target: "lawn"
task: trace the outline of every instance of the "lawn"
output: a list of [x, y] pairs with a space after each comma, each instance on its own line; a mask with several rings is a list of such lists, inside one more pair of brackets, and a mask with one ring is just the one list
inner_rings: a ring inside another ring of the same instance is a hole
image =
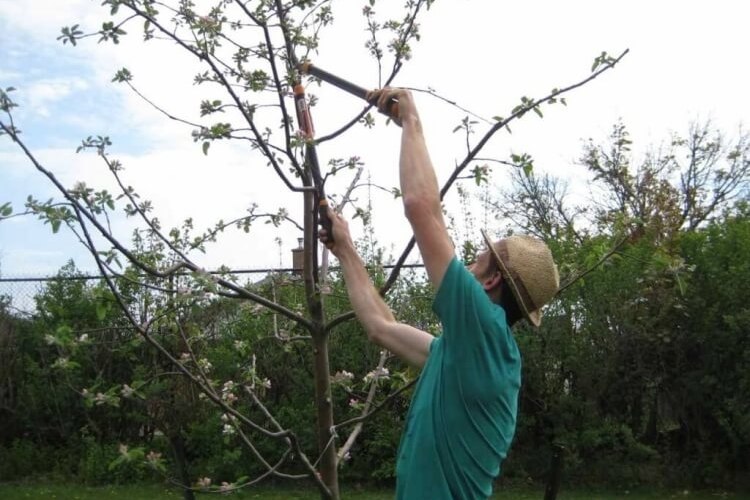
[[[104, 487], [88, 487], [77, 485], [51, 484], [0, 484], [0, 499], [5, 500], [47, 499], [64, 500], [96, 500], [103, 499], [126, 500], [178, 500], [183, 498], [175, 489], [157, 485], [112, 486]], [[750, 499], [750, 496], [716, 492], [664, 491], [646, 491], [642, 492], [622, 491], [603, 492], [589, 491], [568, 491], [562, 490], [558, 498], [562, 500], [607, 500], [611, 499], [644, 500], [670, 499], [701, 500], [731, 500]], [[314, 491], [284, 488], [271, 489], [265, 488], [255, 488], [228, 496], [235, 500], [261, 499], [266, 500], [317, 500], [318, 496]], [[342, 488], [342, 497], [346, 500], [391, 500], [394, 492], [386, 490], [368, 490], [360, 491], [349, 488]], [[515, 489], [498, 491], [492, 498], [496, 500], [539, 500], [543, 498], [543, 491], [541, 487], [536, 489]], [[205, 494], [196, 496], [202, 499], [220, 499], [228, 497], [211, 494]]]

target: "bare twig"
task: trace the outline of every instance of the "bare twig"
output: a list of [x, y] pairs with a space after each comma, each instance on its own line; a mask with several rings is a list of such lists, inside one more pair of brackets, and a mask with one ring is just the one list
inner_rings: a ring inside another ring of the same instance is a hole
[[[627, 49], [611, 62], [602, 64], [600, 68], [583, 80], [563, 88], [554, 91], [542, 98], [530, 102], [526, 105], [518, 109], [507, 118], [494, 124], [471, 150], [460, 164], [456, 166], [453, 172], [440, 190], [440, 198], [443, 199], [446, 194], [463, 171], [476, 157], [494, 135], [513, 121], [519, 118], [540, 105], [578, 88], [593, 80], [603, 73], [611, 69], [625, 57], [629, 50]], [[413, 236], [397, 261], [397, 265], [393, 270], [381, 290], [381, 294], [385, 294], [395, 282], [400, 272], [399, 264], [403, 264], [416, 243]]]
[[377, 405], [368, 413], [336, 424], [336, 428], [344, 427], [350, 425], [359, 423], [368, 419], [373, 415], [383, 409], [386, 405], [388, 403], [415, 385], [418, 380], [418, 377], [391, 394]]
[[[355, 424], [354, 428], [350, 433], [346, 441], [339, 449], [337, 453], [337, 458], [339, 464], [349, 451], [356, 441], [363, 428], [364, 421], [360, 421]], [[377, 383], [373, 382], [370, 387], [360, 416], [368, 415], [373, 401], [377, 391]], [[382, 370], [389, 356], [387, 351], [381, 351], [379, 361], [376, 370]]]
[[451, 105], [461, 111], [488, 124], [492, 124], [493, 122], [462, 106], [458, 104], [456, 100], [449, 99], [439, 94], [433, 89], [430, 88], [426, 89], [411, 87], [402, 87], [413, 92], [424, 93], [436, 98], [446, 103]]
[[[139, 259], [108, 231], [86, 207], [82, 206], [64, 187], [54, 174], [43, 166], [20, 139], [12, 133], [15, 141], [35, 167], [51, 181], [62, 195], [70, 202], [73, 208], [80, 217], [79, 221], [83, 224], [84, 219], [89, 220], [101, 235], [112, 244], [114, 248], [122, 254], [137, 268], [154, 277], [165, 278], [174, 273], [174, 266], [167, 270], [160, 270], [146, 264]], [[218, 285], [234, 292], [242, 298], [256, 302], [278, 312], [309, 329], [310, 321], [293, 311], [222, 278], [208, 276]], [[205, 271], [195, 264], [187, 260], [179, 265], [195, 273], [205, 273]], [[11, 135], [11, 131], [4, 122], [0, 121], [0, 128]]]
[[[354, 177], [350, 183], [349, 186], [343, 196], [341, 202], [333, 209], [336, 213], [341, 214], [346, 205], [351, 201], [351, 195], [354, 189], [355, 189], [363, 171], [363, 167], [359, 167], [356, 172]], [[330, 252], [328, 248], [324, 248], [322, 254], [321, 261], [322, 259], [321, 270], [321, 287], [326, 285], [329, 263], [329, 258]]]
[[558, 296], [565, 292], [569, 288], [578, 281], [582, 279], [589, 274], [594, 271], [615, 254], [619, 252], [620, 248], [628, 241], [629, 237], [627, 236], [621, 239], [605, 254], [595, 263], [590, 267], [580, 272], [571, 278], [569, 278], [563, 285], [562, 284], [555, 295]]

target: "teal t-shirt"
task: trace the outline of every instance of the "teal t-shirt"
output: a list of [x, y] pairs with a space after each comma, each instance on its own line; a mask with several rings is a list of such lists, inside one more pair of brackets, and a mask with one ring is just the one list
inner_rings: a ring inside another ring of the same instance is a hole
[[492, 493], [492, 481], [499, 475], [501, 462], [505, 459], [515, 431], [521, 366], [521, 357], [502, 307], [492, 303], [479, 282], [455, 257], [449, 265], [435, 298], [433, 309], [442, 322], [443, 334], [432, 341], [429, 354], [413, 396], [397, 457], [397, 498], [405, 500], [431, 499], [487, 499]]

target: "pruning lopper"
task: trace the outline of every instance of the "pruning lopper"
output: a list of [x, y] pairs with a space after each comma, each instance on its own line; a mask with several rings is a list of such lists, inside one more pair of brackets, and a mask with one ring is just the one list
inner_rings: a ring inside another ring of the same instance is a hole
[[[295, 107], [300, 133], [307, 142], [305, 150], [306, 161], [309, 165], [313, 181], [317, 189], [317, 199], [318, 220], [320, 224], [328, 233], [328, 239], [331, 244], [334, 240], [331, 223], [328, 213], [328, 202], [325, 194], [323, 181], [314, 141], [314, 128], [311, 115], [304, 88], [301, 81], [297, 81], [293, 88]], [[308, 60], [298, 66], [299, 74], [308, 74], [314, 76], [373, 104], [368, 98], [368, 91], [346, 80], [312, 65]], [[398, 100], [392, 99], [383, 113], [396, 120], [399, 118]]]

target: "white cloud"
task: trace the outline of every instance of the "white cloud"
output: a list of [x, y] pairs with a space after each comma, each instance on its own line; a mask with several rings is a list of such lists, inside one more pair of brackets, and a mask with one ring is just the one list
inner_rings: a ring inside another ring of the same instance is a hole
[[33, 36], [39, 41], [48, 40], [50, 34], [58, 35], [62, 26], [68, 24], [93, 24], [95, 20], [100, 18], [105, 11], [104, 8], [87, 0], [36, 0], [32, 2], [20, 2], [13, 0], [0, 0], [0, 18], [5, 18], [14, 30], [24, 32], [26, 36]]
[[72, 94], [79, 93], [88, 89], [90, 84], [80, 78], [67, 78], [65, 79], [53, 78], [49, 79], [35, 81], [26, 87], [23, 92], [28, 95], [28, 107], [35, 113], [43, 117], [51, 117], [50, 107], [58, 103]]
[[9, 82], [21, 78], [22, 74], [16, 71], [11, 71], [0, 68], [0, 82]]

